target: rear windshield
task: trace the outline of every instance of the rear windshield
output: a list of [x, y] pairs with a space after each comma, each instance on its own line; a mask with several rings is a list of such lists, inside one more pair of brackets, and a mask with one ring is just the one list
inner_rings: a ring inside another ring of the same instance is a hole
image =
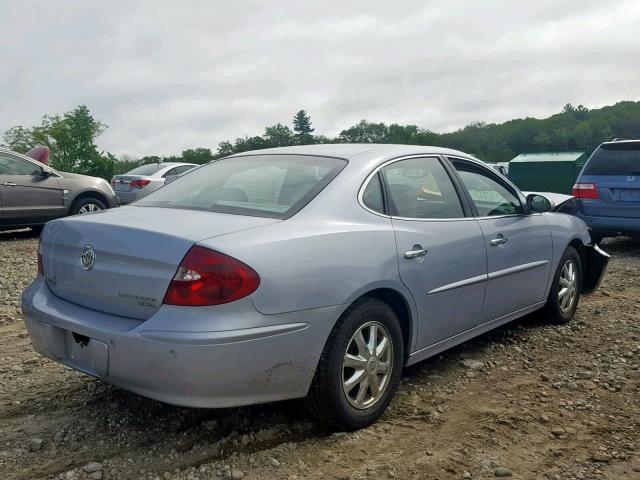
[[126, 173], [125, 175], [151, 175], [155, 173], [167, 165], [161, 164], [148, 164], [136, 168]]
[[169, 184], [136, 202], [134, 206], [178, 208], [284, 219], [289, 217], [302, 208], [336, 176], [346, 164], [345, 160], [324, 157], [293, 155], [265, 155], [227, 158], [213, 162], [186, 174]]
[[584, 171], [584, 175], [640, 175], [640, 143], [622, 143], [617, 143], [601, 145], [594, 153], [588, 162]]

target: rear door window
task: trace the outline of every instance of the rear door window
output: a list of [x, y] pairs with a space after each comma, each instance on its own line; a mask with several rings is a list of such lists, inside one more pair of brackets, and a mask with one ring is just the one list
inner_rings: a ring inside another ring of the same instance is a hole
[[382, 171], [388, 188], [389, 208], [392, 215], [397, 217], [434, 219], [441, 218], [457, 218], [464, 217], [462, 205], [449, 176], [439, 160], [434, 157], [425, 157], [400, 160], [384, 167]]
[[640, 143], [634, 142], [621, 142], [616, 143], [601, 145], [595, 152], [588, 162], [584, 169], [583, 175], [640, 175]]
[[172, 168], [162, 175], [163, 178], [168, 178], [166, 177], [177, 175], [178, 173], [177, 168]]

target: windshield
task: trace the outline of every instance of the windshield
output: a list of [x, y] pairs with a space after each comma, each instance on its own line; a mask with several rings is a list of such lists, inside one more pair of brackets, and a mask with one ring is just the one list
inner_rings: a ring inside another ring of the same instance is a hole
[[152, 175], [161, 169], [168, 165], [162, 164], [148, 164], [136, 168], [126, 173], [125, 175]]
[[584, 171], [584, 175], [640, 175], [640, 143], [635, 142], [631, 143], [621, 142], [616, 143], [601, 145], [596, 151], [587, 164]]
[[341, 159], [311, 156], [293, 155], [264, 155], [226, 158], [216, 161], [188, 173], [162, 188], [153, 192], [136, 203], [135, 206], [161, 207], [198, 210], [284, 219], [289, 217], [301, 209], [335, 177], [346, 166], [346, 161]]

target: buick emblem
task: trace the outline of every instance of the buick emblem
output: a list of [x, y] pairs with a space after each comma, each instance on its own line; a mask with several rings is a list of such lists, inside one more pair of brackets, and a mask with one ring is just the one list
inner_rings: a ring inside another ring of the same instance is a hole
[[94, 267], [96, 259], [96, 255], [94, 250], [92, 246], [88, 245], [84, 247], [84, 248], [80, 256], [81, 263], [83, 268], [88, 271]]

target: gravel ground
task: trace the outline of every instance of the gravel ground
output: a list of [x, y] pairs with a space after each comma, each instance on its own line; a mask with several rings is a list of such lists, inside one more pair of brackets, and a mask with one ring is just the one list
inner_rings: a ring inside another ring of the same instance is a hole
[[35, 275], [37, 238], [28, 232], [0, 233], [0, 479], [58, 478], [63, 479], [154, 479], [273, 478], [294, 479], [319, 478], [356, 479], [363, 478], [478, 479], [505, 477], [516, 479], [640, 479], [640, 240], [612, 239], [603, 245], [613, 256], [607, 277], [598, 293], [583, 299], [574, 322], [567, 326], [550, 326], [528, 317], [406, 370], [398, 394], [383, 419], [370, 428], [354, 433], [326, 433], [307, 420], [301, 401], [216, 411], [172, 407], [128, 393], [39, 357], [32, 350], [19, 311], [19, 294]]

